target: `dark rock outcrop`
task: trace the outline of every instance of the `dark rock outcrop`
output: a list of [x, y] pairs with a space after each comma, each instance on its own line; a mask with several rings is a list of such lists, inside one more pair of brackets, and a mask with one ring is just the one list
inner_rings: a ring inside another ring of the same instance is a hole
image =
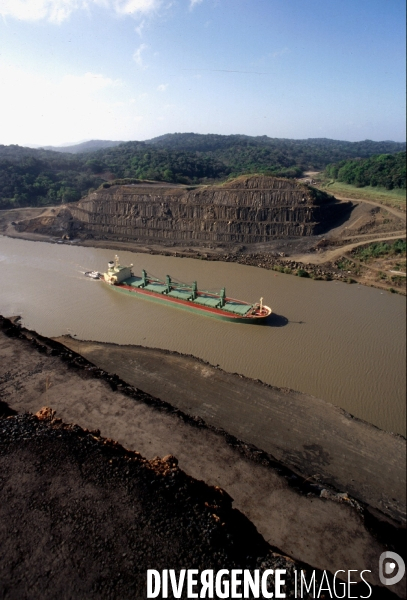
[[277, 238], [315, 235], [327, 229], [332, 221], [338, 220], [344, 210], [344, 205], [339, 203], [332, 197], [309, 186], [291, 180], [260, 176], [238, 178], [222, 185], [192, 187], [171, 185], [155, 182], [103, 187], [78, 202], [62, 208], [53, 218], [37, 219], [16, 225], [19, 231], [29, 230], [33, 232], [64, 235], [163, 243], [186, 243], [190, 245], [198, 245], [205, 242], [228, 244], [243, 243], [247, 244], [265, 242]]
[[[146, 599], [147, 569], [174, 569], [178, 580], [181, 569], [196, 569], [197, 581], [204, 570], [210, 569], [217, 573], [222, 569], [258, 570], [260, 580], [267, 571], [269, 587], [267, 597], [274, 586], [273, 570], [282, 569], [282, 591], [287, 598], [296, 598], [295, 572], [302, 571], [308, 582], [314, 576], [317, 588], [333, 589], [335, 584], [331, 573], [322, 572], [282, 554], [268, 545], [248, 519], [232, 506], [232, 499], [220, 487], [212, 487], [187, 475], [178, 467], [175, 457], [145, 459], [137, 452], [129, 451], [113, 440], [101, 437], [99, 431], [83, 429], [77, 425], [64, 424], [50, 408], [44, 407], [35, 416], [28, 413], [0, 419], [0, 518], [2, 537], [2, 559], [0, 563], [0, 597], [9, 599], [34, 598], [49, 600], [56, 598]], [[393, 594], [382, 588], [371, 587], [371, 598], [396, 598]], [[362, 583], [352, 586], [353, 597], [361, 597], [370, 589]], [[185, 585], [182, 593], [167, 597], [191, 598]], [[315, 597], [305, 592], [304, 598]], [[199, 582], [195, 590], [199, 596]]]
[[[294, 597], [294, 570], [305, 569], [309, 578], [313, 575], [310, 568], [275, 551], [269, 546], [243, 514], [232, 508], [232, 499], [221, 488], [209, 486], [188, 476], [178, 468], [176, 458], [172, 456], [147, 460], [138, 453], [127, 450], [115, 441], [101, 437], [99, 431], [84, 430], [77, 425], [67, 425], [55, 418], [55, 411], [44, 406], [35, 416], [27, 414], [0, 419], [0, 476], [3, 483], [0, 493], [0, 514], [2, 525], [2, 560], [0, 566], [0, 597], [14, 599], [27, 598], [146, 598], [147, 569], [175, 569], [178, 577], [181, 568], [212, 569], [216, 572], [223, 568], [258, 569], [262, 575], [266, 569], [284, 568], [287, 597]], [[187, 599], [186, 584], [184, 593], [176, 597]]]

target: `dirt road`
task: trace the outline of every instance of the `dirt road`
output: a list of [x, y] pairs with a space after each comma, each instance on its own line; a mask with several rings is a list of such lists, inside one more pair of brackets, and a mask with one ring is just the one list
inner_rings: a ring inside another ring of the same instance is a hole
[[369, 236], [369, 239], [365, 239], [361, 241], [346, 244], [337, 248], [326, 250], [322, 253], [314, 254], [299, 254], [290, 256], [290, 260], [317, 265], [321, 265], [328, 262], [331, 262], [340, 257], [345, 255], [357, 247], [365, 245], [369, 242], [373, 243], [378, 242], [395, 240], [406, 237], [406, 232], [405, 231], [387, 236], [373, 237]]
[[[400, 210], [396, 208], [388, 206], [384, 204], [369, 200], [363, 199], [358, 199], [357, 202], [362, 202], [366, 204], [369, 204], [374, 206], [385, 210], [397, 217], [401, 219], [406, 223], [406, 216], [407, 218], [406, 212]], [[335, 196], [338, 200], [356, 202], [355, 199], [348, 198], [336, 195]]]
[[[356, 200], [344, 197], [336, 196], [337, 199], [346, 202], [350, 201], [358, 205], [353, 211], [348, 221], [333, 229], [327, 234], [326, 238], [329, 242], [334, 243], [342, 242], [342, 245], [332, 248], [322, 249], [317, 253], [295, 253], [290, 256], [290, 259], [295, 261], [318, 265], [333, 261], [351, 251], [355, 248], [363, 245], [369, 242], [378, 242], [397, 239], [406, 237], [406, 213], [395, 208], [384, 205], [373, 201], [361, 199]], [[374, 234], [374, 232], [362, 233], [357, 232], [357, 227], [363, 219], [366, 219], [366, 206], [373, 206], [378, 209], [386, 212], [397, 218], [391, 231]]]

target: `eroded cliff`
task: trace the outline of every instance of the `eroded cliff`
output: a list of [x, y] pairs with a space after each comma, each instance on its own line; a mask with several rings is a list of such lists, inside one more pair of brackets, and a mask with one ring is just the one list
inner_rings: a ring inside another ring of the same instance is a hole
[[55, 216], [18, 224], [19, 231], [29, 230], [38, 233], [52, 233], [71, 237], [82, 236], [110, 239], [166, 243], [187, 243], [191, 245], [209, 242], [226, 244], [267, 242], [271, 239], [314, 235], [323, 232], [343, 213], [344, 207], [332, 197], [311, 187], [291, 180], [261, 176], [241, 177], [222, 185], [192, 187], [171, 185], [159, 182], [143, 182], [127, 185], [114, 185], [96, 190], [80, 201], [61, 208]]

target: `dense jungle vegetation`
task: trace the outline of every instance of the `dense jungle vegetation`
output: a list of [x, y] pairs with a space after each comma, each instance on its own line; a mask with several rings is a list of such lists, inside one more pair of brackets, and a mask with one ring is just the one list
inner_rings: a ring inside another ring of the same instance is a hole
[[84, 152], [78, 152], [82, 145], [76, 145], [75, 149], [61, 148], [56, 151], [20, 147], [15, 145], [0, 147], [0, 209], [27, 206], [53, 205], [77, 200], [106, 181], [123, 178], [153, 179], [177, 183], [194, 184], [222, 181], [243, 174], [258, 173], [286, 177], [300, 177], [305, 170], [322, 170], [330, 163], [356, 158], [359, 165], [366, 158], [379, 153], [393, 153], [405, 150], [406, 144], [391, 142], [348, 142], [323, 139], [293, 140], [237, 135], [225, 136], [224, 135], [170, 134], [144, 142], [111, 142], [111, 147], [106, 147], [109, 142], [103, 142], [104, 148], [89, 152], [90, 142], [83, 144]]
[[371, 186], [374, 187], [382, 187], [389, 190], [396, 189], [406, 189], [406, 152], [399, 152], [395, 154], [379, 154], [366, 159], [343, 160], [335, 164], [329, 164], [325, 170], [325, 175], [332, 179], [359, 187]]

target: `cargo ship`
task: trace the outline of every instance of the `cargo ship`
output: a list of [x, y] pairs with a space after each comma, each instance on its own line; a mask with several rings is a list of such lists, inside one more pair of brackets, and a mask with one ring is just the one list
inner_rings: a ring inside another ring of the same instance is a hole
[[199, 290], [196, 281], [191, 284], [186, 284], [174, 281], [168, 274], [164, 281], [150, 276], [143, 269], [140, 277], [134, 276], [132, 269], [133, 265], [127, 266], [120, 265], [118, 256], [115, 256], [115, 260], [108, 263], [108, 270], [103, 275], [103, 281], [116, 290], [143, 298], [229, 321], [244, 323], [260, 323], [265, 321], [273, 311], [263, 304], [262, 297], [259, 303], [252, 304], [231, 298], [226, 296], [225, 288], [221, 289], [219, 293]]

